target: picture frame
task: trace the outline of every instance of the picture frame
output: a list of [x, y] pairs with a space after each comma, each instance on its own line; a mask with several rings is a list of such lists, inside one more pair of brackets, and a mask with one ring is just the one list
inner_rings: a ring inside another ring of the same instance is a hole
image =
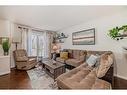
[[73, 45], [95, 45], [95, 28], [91, 28], [91, 29], [84, 30], [72, 33], [72, 41]]

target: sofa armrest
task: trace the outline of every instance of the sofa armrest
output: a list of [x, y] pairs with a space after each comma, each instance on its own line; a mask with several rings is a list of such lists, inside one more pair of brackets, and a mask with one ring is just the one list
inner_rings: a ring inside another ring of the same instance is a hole
[[28, 56], [28, 58], [37, 58], [37, 56]]
[[22, 57], [17, 57], [16, 60], [18, 62], [27, 62], [28, 61], [28, 57], [24, 56]]

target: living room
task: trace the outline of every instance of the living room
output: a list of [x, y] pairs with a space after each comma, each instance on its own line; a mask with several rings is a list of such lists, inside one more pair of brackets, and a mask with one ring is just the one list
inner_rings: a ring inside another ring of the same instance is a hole
[[57, 90], [62, 89], [73, 89], [80, 89], [84, 90], [89, 89], [127, 89], [127, 72], [126, 68], [127, 64], [127, 41], [126, 43], [127, 33], [126, 18], [127, 14], [126, 10], [126, 6], [68, 6], [60, 6], [0, 6], [0, 68], [1, 66], [0, 75], [0, 89], [34, 89], [40, 90], [47, 89], [51, 90], [53, 89]]

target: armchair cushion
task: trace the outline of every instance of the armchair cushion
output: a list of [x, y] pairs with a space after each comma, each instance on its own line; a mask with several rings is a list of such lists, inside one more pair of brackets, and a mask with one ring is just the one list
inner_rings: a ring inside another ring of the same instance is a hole
[[17, 56], [16, 61], [20, 61], [25, 62], [23, 61], [28, 61], [28, 57], [24, 56], [20, 57], [18, 57]]

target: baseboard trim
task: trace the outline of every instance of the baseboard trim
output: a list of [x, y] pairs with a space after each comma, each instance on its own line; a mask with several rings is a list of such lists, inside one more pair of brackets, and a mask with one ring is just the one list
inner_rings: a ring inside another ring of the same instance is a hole
[[114, 79], [114, 84], [115, 82], [114, 87], [116, 89], [127, 89], [127, 79], [121, 78], [121, 76], [115, 76]]
[[0, 76], [2, 75], [5, 75], [10, 73], [10, 71], [4, 71], [6, 72], [2, 72], [1, 71]]
[[122, 76], [118, 75], [114, 75], [114, 76], [122, 79], [127, 80], [127, 77]]

